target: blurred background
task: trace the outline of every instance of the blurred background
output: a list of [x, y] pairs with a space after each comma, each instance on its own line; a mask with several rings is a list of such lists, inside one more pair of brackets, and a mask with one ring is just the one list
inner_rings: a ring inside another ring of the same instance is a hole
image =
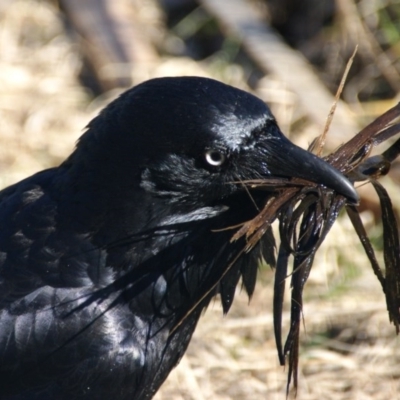
[[[212, 77], [256, 94], [269, 104], [283, 131], [297, 144], [306, 147], [321, 133], [347, 62], [357, 45], [358, 50], [331, 127], [325, 149], [327, 153], [354, 135], [361, 128], [400, 100], [400, 0], [68, 0], [0, 0], [0, 187], [5, 187], [39, 170], [59, 164], [71, 151], [88, 122], [111, 100], [125, 89], [144, 80], [157, 76], [194, 75]], [[398, 398], [400, 391], [400, 342], [388, 320], [384, 296], [349, 221], [342, 215], [319, 252], [305, 290], [304, 328], [301, 334], [299, 400], [334, 399], [381, 400]], [[228, 316], [223, 317], [219, 301], [215, 301], [201, 320], [187, 354], [156, 396], [156, 400], [286, 399], [286, 370], [278, 365], [272, 330], [272, 293], [273, 271], [262, 265], [256, 292], [250, 303], [239, 287], [234, 305]], [[366, 185], [362, 189], [362, 217], [373, 243], [378, 250], [382, 248], [378, 199]], [[395, 163], [390, 174], [383, 181], [396, 207], [400, 204], [400, 167]], [[283, 318], [287, 328], [290, 315], [286, 312]], [[288, 398], [295, 398], [292, 390]]]

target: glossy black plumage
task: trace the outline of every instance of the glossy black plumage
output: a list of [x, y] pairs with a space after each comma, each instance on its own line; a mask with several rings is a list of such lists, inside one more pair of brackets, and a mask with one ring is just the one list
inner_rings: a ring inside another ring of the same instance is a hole
[[[126, 92], [91, 122], [72, 155], [58, 167], [41, 172], [0, 192], [0, 399], [150, 399], [185, 352], [201, 312], [215, 294], [220, 293], [224, 311], [228, 313], [240, 276], [248, 294], [252, 295], [255, 285], [258, 259], [263, 255], [270, 264], [274, 264], [274, 244], [272, 234], [268, 231], [257, 247], [236, 259], [244, 245], [244, 241], [230, 242], [232, 231], [223, 229], [253, 218], [268, 199], [268, 192], [255, 190], [249, 195], [240, 181], [278, 176], [307, 178], [330, 187], [354, 201], [357, 196], [349, 182], [325, 162], [291, 144], [281, 133], [268, 108], [254, 96], [210, 79], [187, 77], [155, 79], [144, 83]], [[232, 263], [233, 267], [224, 275], [227, 266]]]

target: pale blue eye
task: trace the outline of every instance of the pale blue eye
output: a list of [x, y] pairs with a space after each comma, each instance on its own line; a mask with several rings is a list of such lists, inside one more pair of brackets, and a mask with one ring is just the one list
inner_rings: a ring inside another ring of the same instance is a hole
[[225, 162], [226, 158], [225, 154], [222, 152], [218, 150], [212, 149], [205, 151], [205, 159], [208, 164], [215, 167], [220, 166]]

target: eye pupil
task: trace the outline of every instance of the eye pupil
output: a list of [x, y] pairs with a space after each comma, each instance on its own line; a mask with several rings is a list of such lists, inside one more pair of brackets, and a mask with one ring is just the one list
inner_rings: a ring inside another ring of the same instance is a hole
[[219, 166], [223, 164], [225, 160], [225, 155], [221, 152], [217, 150], [208, 150], [205, 154], [205, 158], [207, 163], [212, 166]]

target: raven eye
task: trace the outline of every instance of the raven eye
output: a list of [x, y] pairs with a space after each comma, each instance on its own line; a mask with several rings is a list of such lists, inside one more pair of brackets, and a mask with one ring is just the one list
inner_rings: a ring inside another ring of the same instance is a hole
[[208, 164], [215, 167], [220, 166], [225, 162], [226, 158], [225, 154], [218, 150], [212, 149], [205, 151], [205, 159]]

